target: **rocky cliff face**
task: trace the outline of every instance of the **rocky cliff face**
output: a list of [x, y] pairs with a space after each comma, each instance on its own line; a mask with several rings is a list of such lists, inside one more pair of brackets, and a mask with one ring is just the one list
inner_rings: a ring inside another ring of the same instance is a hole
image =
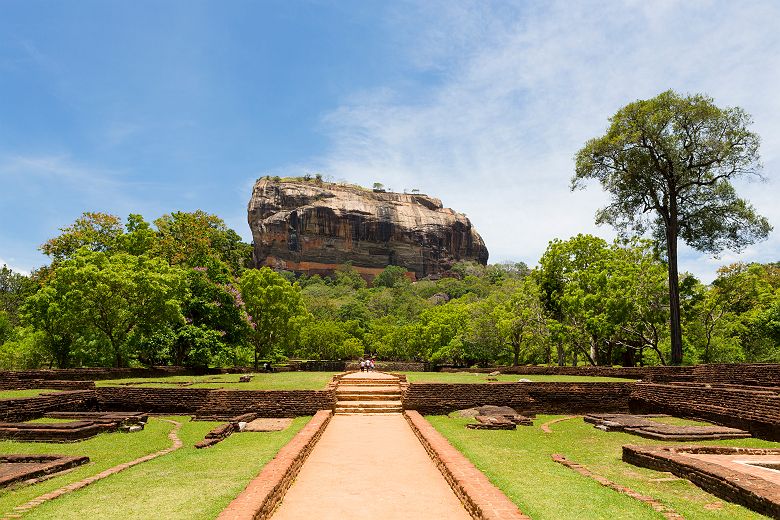
[[377, 192], [355, 186], [312, 181], [274, 181], [268, 177], [256, 181], [248, 207], [248, 220], [254, 240], [256, 264], [312, 274], [328, 274], [348, 260], [365, 276], [375, 275], [388, 265], [404, 266], [418, 278], [445, 271], [456, 261], [471, 260], [487, 264], [488, 252], [482, 239], [464, 215], [443, 207], [440, 200], [425, 195]]

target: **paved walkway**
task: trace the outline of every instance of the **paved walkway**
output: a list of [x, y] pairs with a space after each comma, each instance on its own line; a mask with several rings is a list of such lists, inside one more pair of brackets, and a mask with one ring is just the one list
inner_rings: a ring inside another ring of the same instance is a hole
[[[315, 517], [319, 520], [350, 520], [359, 519], [404, 520], [420, 518], [471, 519], [401, 414], [375, 414], [334, 415], [272, 520], [297, 520]], [[357, 373], [352, 378], [386, 379], [387, 375], [378, 373]]]

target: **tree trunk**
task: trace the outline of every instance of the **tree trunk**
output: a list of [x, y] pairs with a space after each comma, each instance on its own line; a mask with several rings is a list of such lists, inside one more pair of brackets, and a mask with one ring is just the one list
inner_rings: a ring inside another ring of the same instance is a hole
[[671, 365], [681, 365], [683, 356], [682, 345], [682, 337], [680, 311], [679, 284], [677, 249], [677, 240], [678, 236], [676, 211], [672, 211], [670, 218], [666, 224], [666, 233], [669, 288], [670, 324], [671, 354]]
[[519, 364], [520, 347], [519, 343], [514, 342], [512, 345], [513, 349], [513, 366], [518, 366]]

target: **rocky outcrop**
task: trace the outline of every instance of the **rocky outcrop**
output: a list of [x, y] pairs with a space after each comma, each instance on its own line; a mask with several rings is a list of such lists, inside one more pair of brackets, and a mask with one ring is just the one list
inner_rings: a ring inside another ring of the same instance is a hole
[[457, 261], [469, 260], [487, 264], [488, 252], [483, 241], [466, 216], [443, 206], [440, 200], [423, 194], [405, 194], [371, 190], [352, 185], [328, 183], [316, 180], [276, 180], [266, 177], [256, 181], [248, 207], [248, 220], [254, 240], [256, 266], [266, 266], [311, 274], [330, 274], [344, 262], [351, 262], [363, 275], [371, 277], [389, 265], [403, 266], [418, 278], [446, 271]]

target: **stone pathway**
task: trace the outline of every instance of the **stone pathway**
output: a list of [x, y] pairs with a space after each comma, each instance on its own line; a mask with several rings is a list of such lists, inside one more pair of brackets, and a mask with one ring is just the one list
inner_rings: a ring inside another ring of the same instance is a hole
[[338, 402], [337, 411], [275, 513], [272, 520], [299, 520], [304, 517], [322, 520], [380, 519], [385, 520], [425, 518], [467, 519], [471, 518], [419, 441], [400, 412], [400, 391], [397, 378], [377, 372], [356, 373], [344, 377], [337, 388]]
[[87, 486], [102, 479], [125, 470], [129, 468], [175, 451], [184, 446], [177, 434], [181, 427], [181, 423], [172, 420], [164, 419], [160, 420], [171, 423], [175, 426], [167, 436], [172, 442], [172, 446], [165, 449], [107, 469], [97, 474], [42, 495], [24, 504], [14, 507], [14, 512], [6, 514], [1, 520], [7, 520], [21, 518], [26, 513], [44, 503]]
[[360, 519], [404, 520], [421, 518], [466, 519], [470, 517], [418, 440], [401, 414], [391, 415], [368, 414], [364, 415], [338, 415], [334, 416], [274, 515], [273, 520], [299, 520], [305, 518], [315, 518], [319, 520]]

